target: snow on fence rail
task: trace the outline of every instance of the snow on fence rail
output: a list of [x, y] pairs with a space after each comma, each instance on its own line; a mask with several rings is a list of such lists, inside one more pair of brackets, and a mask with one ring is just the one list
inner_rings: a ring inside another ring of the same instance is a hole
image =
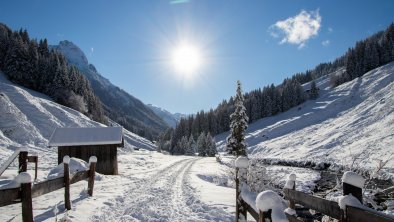
[[362, 188], [365, 180], [360, 176], [352, 172], [345, 173], [342, 180], [343, 184], [343, 196], [336, 202], [328, 200], [301, 192], [295, 190], [295, 185], [296, 179], [294, 174], [290, 175], [288, 180], [284, 188], [285, 199], [289, 200], [287, 209], [284, 209], [284, 200], [272, 191], [264, 191], [257, 195], [251, 192], [246, 183], [246, 177], [248, 166], [246, 157], [238, 157], [235, 162], [236, 172], [236, 221], [246, 221], [247, 211], [257, 222], [264, 222], [268, 220], [274, 222], [280, 222], [284, 221], [295, 222], [301, 222], [305, 219], [312, 219], [310, 218], [302, 218], [301, 215], [297, 215], [297, 211], [299, 207], [296, 210], [296, 204], [300, 205], [305, 208], [314, 210], [342, 222], [358, 222], [362, 221], [375, 222], [394, 222], [394, 219], [375, 210], [366, 207], [362, 205]]
[[[88, 179], [88, 193], [91, 197], [93, 194], [94, 182], [97, 159], [96, 157], [92, 156], [89, 161], [90, 165], [89, 170], [76, 172], [70, 180], [69, 167], [69, 158], [67, 155], [63, 161], [64, 176], [49, 180], [33, 184], [32, 187], [30, 174], [26, 172], [26, 167], [20, 167], [21, 172], [11, 184], [12, 185], [5, 189], [0, 189], [0, 207], [22, 202], [22, 218], [23, 222], [32, 222], [33, 220], [32, 198], [46, 194], [65, 187], [65, 206], [67, 210], [71, 210], [70, 191], [70, 184], [76, 183], [84, 179]], [[20, 165], [26, 162], [27, 158], [20, 158]], [[27, 157], [27, 153], [23, 156]]]

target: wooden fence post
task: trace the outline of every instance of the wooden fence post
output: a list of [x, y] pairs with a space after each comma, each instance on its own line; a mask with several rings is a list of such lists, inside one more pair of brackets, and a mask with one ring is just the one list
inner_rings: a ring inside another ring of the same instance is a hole
[[66, 156], [63, 157], [64, 175], [65, 195], [64, 193], [65, 201], [65, 207], [67, 210], [71, 210], [70, 192], [70, 180], [69, 167], [70, 157], [66, 155]]
[[[343, 190], [343, 195], [347, 195], [351, 194], [359, 200], [361, 204], [363, 203], [362, 198], [362, 187], [364, 186], [365, 180], [362, 176], [357, 174], [357, 173], [350, 171], [348, 171], [343, 174], [342, 180]], [[340, 222], [345, 222], [346, 220], [346, 214], [345, 210], [341, 210], [341, 217]]]
[[22, 212], [22, 218], [23, 222], [33, 222], [33, 214], [32, 203], [31, 184], [31, 177], [27, 172], [23, 172], [18, 175], [18, 181], [20, 184], [21, 188], [21, 192]]
[[347, 195], [351, 194], [355, 197], [360, 201], [361, 204], [362, 202], [362, 188], [360, 188], [356, 186], [343, 182], [343, 195]]
[[266, 222], [266, 219], [270, 219], [268, 220], [272, 221], [271, 214], [272, 210], [271, 209], [266, 212], [259, 211], [259, 218], [258, 222]]
[[27, 149], [21, 149], [21, 152], [20, 150], [18, 161], [19, 159], [19, 168], [18, 173], [25, 172], [27, 171], [28, 152]]
[[249, 164], [249, 161], [247, 157], [243, 156], [239, 156], [235, 161], [236, 171], [236, 176], [235, 180], [236, 184], [236, 220], [237, 222], [241, 220], [241, 219], [246, 221], [247, 217], [247, 208], [244, 200], [243, 199], [241, 195], [241, 189], [243, 184], [246, 184], [247, 169]]
[[91, 197], [93, 194], [94, 185], [95, 175], [96, 165], [97, 161], [97, 157], [93, 156], [91, 156], [89, 160], [89, 171], [88, 188], [88, 193]]
[[38, 162], [38, 156], [28, 156], [28, 158], [27, 162], [34, 162], [35, 164], [35, 178], [34, 180], [38, 179], [37, 178]]

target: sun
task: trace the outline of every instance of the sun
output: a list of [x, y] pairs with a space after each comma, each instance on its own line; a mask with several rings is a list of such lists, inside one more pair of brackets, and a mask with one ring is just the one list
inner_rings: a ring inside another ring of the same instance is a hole
[[182, 74], [188, 75], [192, 75], [193, 74], [200, 68], [201, 62], [201, 54], [198, 48], [195, 46], [191, 44], [187, 43], [182, 43], [174, 49], [172, 56], [172, 62], [174, 67], [176, 71]]

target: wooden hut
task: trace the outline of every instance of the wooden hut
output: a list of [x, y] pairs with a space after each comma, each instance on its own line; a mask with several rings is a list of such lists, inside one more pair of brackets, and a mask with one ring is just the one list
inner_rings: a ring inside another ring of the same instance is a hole
[[89, 161], [90, 156], [96, 156], [98, 160], [96, 168], [97, 172], [108, 175], [114, 175], [118, 174], [117, 151], [117, 147], [123, 147], [123, 140], [122, 127], [97, 127], [95, 128], [57, 128], [50, 137], [49, 144], [50, 147], [58, 147], [58, 164], [62, 163], [64, 155], [67, 155], [87, 161]]

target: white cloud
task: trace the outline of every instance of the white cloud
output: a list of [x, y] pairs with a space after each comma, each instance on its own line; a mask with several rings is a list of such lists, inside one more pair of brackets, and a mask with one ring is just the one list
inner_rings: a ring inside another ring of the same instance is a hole
[[330, 33], [334, 31], [333, 28], [329, 27], [328, 30], [329, 34]]
[[322, 40], [322, 45], [325, 46], [329, 46], [331, 42], [329, 41], [331, 40], [324, 40], [323, 42]]
[[95, 52], [94, 51], [94, 48], [92, 46], [91, 48], [91, 53]]
[[304, 47], [306, 43], [309, 39], [318, 35], [318, 32], [321, 26], [321, 22], [322, 18], [319, 14], [319, 9], [309, 12], [302, 10], [297, 16], [287, 18], [286, 20], [278, 21], [270, 27], [271, 34], [273, 37], [278, 36], [284, 36], [280, 42], [280, 44], [286, 43], [298, 45], [299, 49], [300, 48]]

